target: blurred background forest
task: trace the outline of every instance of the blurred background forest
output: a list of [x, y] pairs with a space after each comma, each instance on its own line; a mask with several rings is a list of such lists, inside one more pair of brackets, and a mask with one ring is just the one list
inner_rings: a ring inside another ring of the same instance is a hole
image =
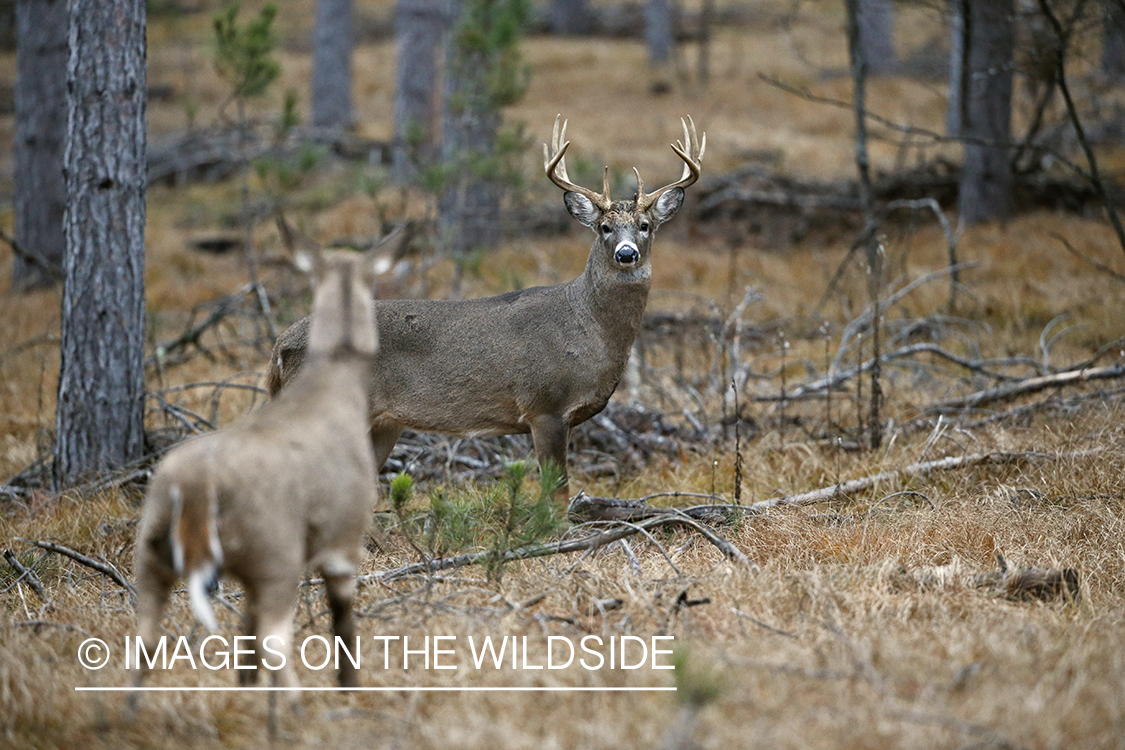
[[[128, 252], [144, 251], [144, 341], [147, 423], [179, 433], [212, 427], [253, 402], [255, 377], [274, 334], [306, 309], [302, 280], [293, 274], [276, 226], [280, 218], [314, 241], [363, 248], [403, 221], [415, 228], [412, 249], [380, 294], [419, 297], [479, 296], [572, 278], [582, 269], [585, 241], [542, 175], [538, 150], [558, 112], [571, 121], [571, 174], [592, 186], [608, 164], [615, 197], [632, 194], [632, 166], [654, 181], [677, 170], [667, 144], [679, 136], [678, 118], [689, 113], [709, 136], [703, 181], [689, 192], [687, 211], [657, 241], [654, 294], [621, 403], [650, 405], [698, 432], [742, 422], [752, 437], [767, 424], [795, 424], [808, 435], [857, 447], [879, 445], [889, 423], [950, 410], [933, 402], [1010, 381], [1109, 363], [1118, 356], [1113, 308], [1122, 246], [1113, 179], [1121, 159], [1125, 24], [1115, 2], [958, 2], [632, 3], [502, 0], [337, 2], [233, 5], [203, 2], [147, 3], [147, 220]], [[0, 133], [9, 144], [0, 177], [15, 197], [5, 231], [13, 250], [9, 294], [3, 468], [9, 476], [52, 451], [58, 278], [62, 274], [64, 185], [32, 178], [62, 158], [66, 114], [43, 115], [67, 69], [56, 44], [25, 45], [24, 114], [16, 117], [11, 84]], [[126, 465], [152, 453], [153, 435], [111, 459], [90, 456], [91, 467]], [[15, 4], [5, 7], [8, 81], [15, 81]], [[239, 389], [182, 387], [233, 378]], [[55, 85], [42, 83], [53, 64]]]

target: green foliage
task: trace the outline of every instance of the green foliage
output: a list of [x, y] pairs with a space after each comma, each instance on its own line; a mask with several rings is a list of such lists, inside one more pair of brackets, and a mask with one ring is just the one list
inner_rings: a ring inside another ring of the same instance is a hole
[[390, 494], [391, 506], [395, 513], [401, 517], [407, 506], [413, 494], [414, 486], [414, 481], [412, 476], [407, 473], [400, 473], [391, 481], [390, 488]]
[[272, 56], [277, 40], [271, 26], [278, 10], [276, 3], [266, 2], [256, 17], [251, 18], [245, 26], [239, 26], [238, 19], [241, 3], [235, 3], [216, 15], [213, 20], [216, 46], [216, 67], [220, 76], [231, 85], [236, 98], [247, 98], [264, 94], [280, 73], [280, 65]]
[[441, 168], [421, 170], [420, 180], [425, 188], [440, 196], [453, 181], [467, 179], [496, 183], [518, 189], [523, 180], [520, 162], [531, 143], [522, 125], [501, 127], [501, 110], [519, 101], [526, 92], [530, 78], [530, 69], [523, 61], [519, 47], [520, 34], [529, 14], [529, 0], [464, 0], [461, 18], [455, 29], [453, 59], [450, 63], [460, 81], [447, 103], [448, 111], [455, 118], [467, 117], [485, 124], [484, 129], [493, 131], [489, 145], [467, 148]]
[[[484, 84], [485, 101], [470, 103], [491, 112], [495, 112], [520, 100], [526, 91], [530, 76], [529, 67], [523, 63], [519, 48], [520, 32], [527, 19], [530, 5], [528, 0], [465, 0], [461, 19], [455, 31], [455, 45], [459, 63], [473, 65], [472, 70], [477, 71]], [[466, 106], [467, 102], [451, 102], [451, 108]]]
[[451, 492], [440, 489], [430, 495], [431, 514], [428, 526], [428, 546], [435, 557], [471, 550], [487, 549], [492, 553], [486, 568], [491, 579], [499, 580], [506, 562], [504, 557], [507, 552], [536, 544], [561, 532], [566, 526], [565, 519], [553, 502], [553, 492], [561, 477], [561, 472], [550, 464], [541, 468], [539, 485], [530, 493], [523, 488], [531, 466], [521, 461], [506, 465], [504, 476], [496, 483], [482, 490], [468, 489]]
[[677, 690], [677, 697], [680, 702], [697, 708], [702, 708], [719, 697], [723, 690], [723, 681], [720, 674], [690, 658], [690, 649], [685, 646], [676, 650], [672, 657], [674, 669], [673, 675]]
[[286, 135], [300, 123], [300, 119], [298, 109], [299, 95], [295, 88], [288, 88], [285, 93], [282, 112], [278, 124], [279, 135]]
[[253, 161], [255, 173], [265, 189], [277, 197], [293, 191], [300, 187], [309, 175], [327, 154], [327, 148], [306, 143], [299, 146], [295, 154], [279, 156], [267, 155]]

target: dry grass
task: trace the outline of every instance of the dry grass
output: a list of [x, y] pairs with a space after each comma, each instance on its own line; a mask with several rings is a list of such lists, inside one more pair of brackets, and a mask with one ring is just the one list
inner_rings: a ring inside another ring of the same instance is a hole
[[[734, 569], [706, 540], [673, 531], [633, 540], [641, 571], [634, 575], [621, 548], [507, 566], [500, 583], [475, 568], [361, 590], [359, 631], [369, 644], [373, 635], [527, 636], [534, 655], [550, 635], [674, 635], [683, 659], [679, 671], [388, 670], [366, 659], [361, 680], [367, 686], [680, 686], [680, 693], [406, 693], [306, 694], [303, 715], [281, 717], [282, 744], [294, 747], [542, 748], [654, 746], [691, 724], [698, 747], [1118, 748], [1125, 733], [1125, 507], [1120, 480], [1125, 464], [1121, 394], [1089, 384], [1027, 418], [947, 432], [927, 445], [928, 430], [901, 429], [880, 452], [844, 452], [830, 440], [822, 401], [788, 407], [752, 402], [745, 413], [761, 430], [743, 441], [743, 501], [802, 491], [941, 455], [990, 450], [1100, 451], [1080, 458], [974, 469], [892, 484], [824, 505], [777, 510], [721, 530], [761, 568], [755, 572]], [[266, 745], [266, 696], [246, 693], [154, 693], [146, 695], [135, 723], [125, 719], [121, 694], [75, 693], [74, 686], [128, 684], [119, 653], [103, 671], [85, 671], [75, 660], [79, 644], [92, 634], [118, 648], [135, 629], [132, 607], [103, 576], [13, 539], [51, 539], [130, 570], [139, 497], [108, 491], [91, 497], [39, 495], [0, 507], [0, 539], [42, 578], [52, 606], [44, 611], [33, 590], [0, 565], [0, 744], [13, 747], [257, 747]], [[558, 110], [571, 119], [574, 154], [622, 172], [635, 163], [653, 183], [679, 170], [666, 145], [688, 111], [709, 132], [708, 170], [733, 169], [754, 152], [771, 152], [791, 173], [841, 177], [851, 172], [850, 115], [794, 99], [760, 82], [758, 71], [814, 86], [825, 95], [847, 98], [849, 83], [804, 65], [795, 48], [828, 69], [842, 66], [838, 8], [810, 10], [788, 40], [776, 26], [723, 31], [716, 40], [712, 88], [650, 97], [638, 43], [533, 39], [525, 47], [535, 71], [527, 98], [512, 113], [541, 141]], [[963, 356], [1036, 356], [1043, 327], [1062, 313], [1075, 328], [1051, 348], [1051, 365], [1082, 361], [1120, 336], [1120, 287], [1063, 251], [1053, 232], [1101, 263], [1122, 265], [1110, 231], [1101, 221], [1040, 212], [965, 232], [961, 258], [980, 264], [967, 272], [958, 321], [947, 321], [941, 344]], [[777, 393], [782, 373], [791, 385], [824, 368], [824, 345], [810, 316], [853, 236], [850, 229], [814, 234], [782, 250], [744, 235], [732, 259], [725, 236], [680, 218], [657, 239], [651, 310], [711, 309], [726, 316], [751, 285], [762, 295], [745, 310], [747, 326], [774, 324], [792, 341], [784, 355], [772, 333], [742, 353], [753, 369], [746, 396]], [[221, 227], [238, 205], [234, 184], [150, 191], [147, 289], [152, 340], [163, 341], [181, 332], [192, 306], [235, 290], [245, 276], [238, 259], [198, 255], [185, 245], [194, 232]], [[58, 292], [0, 299], [0, 477], [16, 473], [51, 443], [57, 370]], [[969, 571], [994, 570], [998, 553], [1012, 565], [1070, 566], [1083, 575], [1079, 602], [1012, 602], [965, 586], [920, 587], [898, 572], [957, 562]], [[669, 489], [734, 494], [733, 440], [654, 461], [640, 476], [571, 478], [590, 494], [638, 496]], [[569, 279], [585, 265], [585, 234], [548, 239], [518, 238], [492, 255], [468, 284], [471, 296]], [[150, 30], [151, 79], [172, 84], [207, 117], [221, 98], [202, 44], [207, 18], [194, 15]], [[348, 189], [349, 172], [334, 171], [295, 195], [298, 219], [318, 238], [373, 233], [376, 215], [396, 202]], [[654, 344], [641, 400], [674, 416], [686, 407], [714, 423], [723, 400], [706, 375], [716, 351], [711, 344], [681, 352], [698, 399], [677, 384], [674, 347]], [[887, 372], [888, 415], [902, 426], [934, 399], [983, 385], [943, 363]], [[389, 135], [393, 48], [388, 42], [356, 51], [361, 133], [377, 138]], [[886, 244], [894, 288], [945, 265], [944, 238], [928, 219], [889, 228]], [[872, 107], [893, 118], [939, 128], [944, 102], [930, 84], [892, 78], [872, 85]], [[252, 383], [265, 362], [262, 353], [236, 346], [233, 360], [197, 358], [165, 373], [156, 387], [233, 377]], [[310, 62], [301, 42], [313, 2], [286, 3], [284, 85], [305, 88]], [[865, 304], [864, 278], [854, 267], [823, 311], [833, 349], [844, 324]], [[941, 312], [948, 288], [937, 279], [890, 311], [892, 322]], [[307, 589], [298, 608], [301, 635], [328, 634], [329, 621], [320, 591]], [[413, 562], [416, 554], [394, 533], [366, 563], [365, 573]], [[151, 684], [232, 686], [235, 675], [180, 667]], [[152, 129], [159, 134], [185, 125], [183, 103], [152, 106]], [[217, 403], [220, 423], [252, 407], [252, 394], [225, 390]], [[185, 596], [175, 595], [167, 622], [170, 634], [192, 632]], [[834, 404], [833, 421], [847, 430], [856, 424], [852, 396], [843, 392]], [[185, 407], [209, 414], [213, 391], [203, 387], [177, 396]], [[923, 14], [900, 30], [912, 45], [924, 43]], [[430, 272], [433, 292], [440, 295], [450, 267], [441, 263]], [[298, 670], [305, 685], [330, 685], [329, 673]], [[280, 245], [265, 226], [256, 239], [266, 254]], [[876, 163], [890, 167], [894, 149], [877, 143]], [[235, 614], [219, 607], [225, 635], [235, 634]], [[595, 602], [621, 598], [621, 607], [600, 615]], [[688, 698], [711, 690], [715, 699], [693, 708]], [[11, 134], [10, 118], [0, 118], [0, 138]], [[1091, 398], [1069, 405], [1064, 399], [1081, 391]], [[271, 271], [267, 284], [295, 284]], [[684, 591], [700, 605], [676, 606]], [[537, 195], [557, 197], [533, 179]]]

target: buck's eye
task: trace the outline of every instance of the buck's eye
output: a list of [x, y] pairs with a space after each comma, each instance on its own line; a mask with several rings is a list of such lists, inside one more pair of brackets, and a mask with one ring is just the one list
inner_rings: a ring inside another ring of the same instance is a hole
[[613, 230], [611, 226], [607, 224], [602, 224], [601, 229], [602, 233], [607, 236], [611, 234]]
[[639, 227], [641, 232], [648, 232], [649, 228], [649, 223], [647, 222], [642, 222]]

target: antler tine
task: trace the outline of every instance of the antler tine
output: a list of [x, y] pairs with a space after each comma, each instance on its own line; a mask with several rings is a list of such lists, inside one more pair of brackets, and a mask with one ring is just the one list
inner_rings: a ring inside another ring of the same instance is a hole
[[603, 190], [601, 194], [573, 183], [568, 176], [565, 163], [565, 153], [570, 143], [565, 139], [567, 120], [562, 120], [560, 129], [561, 115], [557, 115], [553, 129], [551, 149], [544, 143], [544, 153], [545, 169], [547, 176], [552, 182], [565, 191], [579, 193], [590, 199], [596, 206], [604, 211], [610, 208], [608, 165], [603, 176]]
[[701, 170], [701, 161], [705, 152], [706, 144], [706, 132], [700, 139], [697, 135], [694, 123], [690, 115], [686, 119], [680, 118], [684, 131], [684, 139], [671, 144], [672, 150], [683, 160], [684, 166], [681, 178], [676, 182], [665, 186], [648, 195], [644, 193], [638, 172], [638, 190], [637, 205], [639, 209], [644, 210], [651, 206], [662, 194], [674, 188], [685, 188], [695, 183], [699, 178]]

